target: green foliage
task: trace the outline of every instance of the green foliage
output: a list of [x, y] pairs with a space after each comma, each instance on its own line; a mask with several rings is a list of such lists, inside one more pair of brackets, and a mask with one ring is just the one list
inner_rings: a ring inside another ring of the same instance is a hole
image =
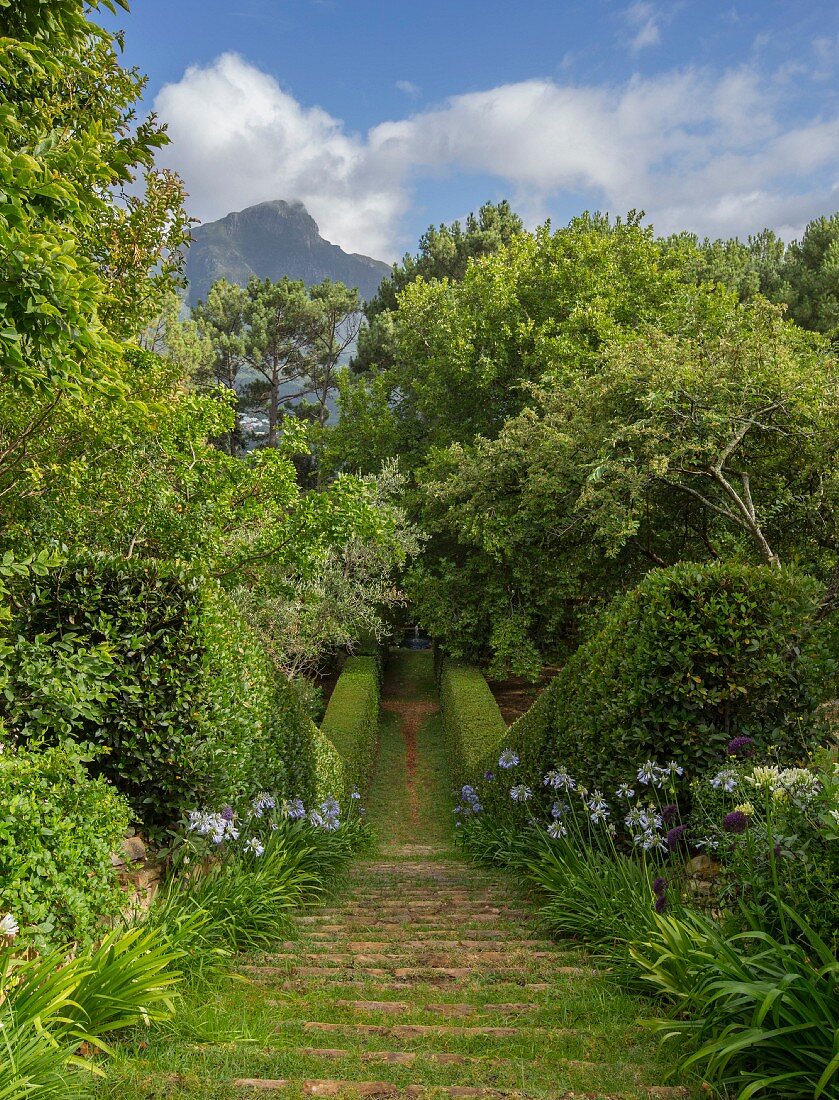
[[344, 778], [344, 789], [341, 794], [349, 793], [354, 788], [363, 793], [368, 788], [374, 763], [378, 729], [379, 693], [379, 674], [376, 658], [351, 655], [347, 660], [330, 698], [320, 731], [334, 747], [343, 764]]
[[83, 1041], [106, 1052], [109, 1048], [105, 1036], [140, 1023], [153, 1024], [167, 1019], [174, 1013], [174, 988], [181, 980], [177, 967], [182, 952], [161, 939], [155, 929], [140, 927], [127, 930], [116, 927], [97, 945], [68, 959], [66, 947], [31, 959], [15, 956], [9, 948], [0, 948], [0, 1049], [7, 1048], [8, 1058], [0, 1059], [0, 1098], [14, 1100], [32, 1095], [65, 1097], [73, 1093], [68, 1067], [102, 1073], [94, 1064], [78, 1057], [75, 1053]]
[[[836, 1049], [836, 1005], [839, 998], [839, 963], [831, 950], [801, 921], [805, 945], [785, 943], [759, 930], [728, 936], [711, 918], [696, 912], [678, 916], [656, 915], [650, 933], [634, 945], [631, 954], [650, 989], [672, 1002], [672, 1017], [653, 1022], [665, 1038], [678, 1042], [682, 1067], [698, 1066], [707, 1080], [731, 1090], [738, 1100], [749, 1100], [754, 1096], [780, 1096], [810, 1100], [837, 1096], [839, 1061]], [[695, 1050], [686, 1056], [683, 1052], [686, 1042]], [[789, 920], [795, 920], [794, 909], [787, 910]]]
[[443, 658], [440, 668], [439, 683], [440, 697], [450, 774], [454, 785], [459, 786], [468, 779], [475, 779], [481, 763], [497, 754], [504, 738], [506, 727], [498, 707], [480, 670], [471, 666], [461, 665]]
[[523, 781], [538, 786], [544, 773], [555, 764], [567, 765], [586, 785], [613, 787], [644, 760], [676, 760], [693, 776], [724, 758], [727, 741], [738, 735], [750, 735], [760, 747], [776, 746], [781, 756], [795, 758], [803, 752], [798, 720], [812, 715], [821, 687], [817, 648], [809, 632], [809, 620], [818, 601], [819, 586], [789, 571], [731, 563], [687, 564], [654, 571], [609, 609], [594, 636], [577, 650], [549, 689], [550, 694], [510, 728], [507, 741], [522, 755]]
[[339, 796], [350, 789], [347, 785], [343, 760], [335, 746], [321, 730], [313, 726], [311, 733], [315, 775], [314, 802], [321, 802], [326, 798]]
[[214, 582], [205, 581], [185, 566], [88, 555], [33, 580], [16, 593], [15, 631], [33, 646], [50, 647], [59, 639], [58, 658], [65, 660], [64, 648], [72, 642], [83, 658], [92, 651], [108, 653], [108, 666], [103, 665], [104, 684], [93, 703], [81, 708], [74, 694], [56, 723], [45, 721], [58, 706], [31, 708], [43, 690], [37, 683], [24, 690], [23, 665], [12, 669], [16, 689], [2, 705], [11, 732], [20, 739], [69, 737], [104, 752], [92, 765], [128, 796], [136, 816], [152, 827], [165, 827], [189, 808], [253, 794], [262, 789], [288, 791], [308, 799], [315, 788], [310, 728], [287, 681], [276, 675], [261, 642], [239, 618], [231, 602]]
[[83, 756], [71, 745], [40, 750], [13, 749], [8, 742], [0, 755], [0, 801], [4, 810], [0, 826], [0, 911], [11, 913], [20, 925], [25, 943], [42, 947], [71, 941], [88, 942], [101, 932], [102, 919], [118, 913], [124, 901], [110, 857], [119, 850], [129, 816], [128, 804], [104, 779], [88, 777]]

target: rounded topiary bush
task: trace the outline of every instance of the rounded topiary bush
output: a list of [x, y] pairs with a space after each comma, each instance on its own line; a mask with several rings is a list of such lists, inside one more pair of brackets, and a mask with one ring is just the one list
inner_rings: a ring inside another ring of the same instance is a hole
[[[190, 808], [236, 801], [262, 789], [308, 800], [314, 795], [315, 777], [311, 725], [284, 677], [277, 675], [263, 644], [218, 584], [179, 564], [87, 555], [31, 579], [12, 593], [14, 613], [10, 634], [19, 640], [7, 660], [10, 685], [0, 703], [10, 733], [18, 742], [71, 740], [99, 751], [90, 768], [106, 777], [128, 798], [136, 817], [153, 830], [167, 827]], [[43, 687], [32, 683], [33, 649], [37, 641], [38, 652], [61, 656], [61, 681], [36, 708], [32, 701], [44, 697]]]
[[631, 776], [643, 760], [676, 761], [691, 775], [720, 763], [730, 739], [741, 734], [753, 737], [759, 749], [775, 749], [782, 757], [795, 758], [806, 748], [801, 731], [817, 707], [826, 666], [809, 626], [821, 591], [815, 582], [791, 571], [734, 563], [686, 564], [651, 572], [636, 588], [616, 600], [604, 614], [597, 632], [579, 648], [531, 710], [510, 727], [506, 741], [521, 757], [515, 780], [538, 788], [545, 771], [558, 764], [568, 767], [580, 781], [606, 790]]

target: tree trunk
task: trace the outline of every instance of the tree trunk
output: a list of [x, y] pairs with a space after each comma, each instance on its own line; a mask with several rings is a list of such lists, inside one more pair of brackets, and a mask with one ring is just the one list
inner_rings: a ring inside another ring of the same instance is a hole
[[275, 364], [272, 369], [269, 398], [268, 417], [269, 426], [267, 443], [269, 447], [276, 448], [278, 440], [279, 405], [280, 385], [280, 371]]

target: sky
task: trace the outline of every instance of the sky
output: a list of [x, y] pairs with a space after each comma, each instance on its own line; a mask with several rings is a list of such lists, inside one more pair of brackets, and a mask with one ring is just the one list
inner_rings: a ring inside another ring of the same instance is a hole
[[508, 198], [530, 227], [550, 218], [557, 227], [587, 208], [619, 215], [642, 209], [660, 234], [686, 230], [705, 236], [746, 236], [769, 226], [788, 239], [799, 236], [810, 219], [839, 210], [839, 6], [832, 0], [752, 0], [736, 3], [689, 0], [612, 3], [605, 0], [389, 0], [133, 0], [131, 13], [99, 14], [99, 22], [125, 31], [124, 62], [149, 75], [142, 109], [155, 111], [173, 139], [157, 160], [185, 178], [191, 213], [204, 222], [268, 199], [302, 200], [328, 239], [347, 249], [391, 261], [414, 249], [426, 226], [459, 219], [485, 202]]

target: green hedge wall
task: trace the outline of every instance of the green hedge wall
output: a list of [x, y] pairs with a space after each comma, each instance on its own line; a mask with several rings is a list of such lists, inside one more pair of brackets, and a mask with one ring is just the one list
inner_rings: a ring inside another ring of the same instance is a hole
[[510, 727], [507, 740], [522, 761], [510, 775], [511, 782], [525, 783], [539, 792], [544, 773], [553, 766], [562, 765], [584, 783], [606, 790], [634, 776], [638, 765], [648, 758], [664, 763], [674, 759], [691, 775], [720, 764], [729, 740], [738, 735], [750, 735], [762, 749], [772, 746], [791, 760], [802, 754], [819, 696], [820, 683], [828, 682], [828, 664], [815, 638], [808, 634], [808, 621], [819, 595], [818, 585], [792, 572], [732, 563], [688, 564], [651, 572], [638, 587], [616, 601], [604, 615], [599, 631], [577, 651], [528, 712]]
[[[285, 680], [275, 674], [266, 650], [219, 586], [176, 564], [89, 555], [28, 581], [25, 590], [12, 591], [15, 613], [12, 630], [28, 646], [27, 661], [11, 668], [11, 689], [0, 703], [0, 714], [18, 741], [70, 739], [105, 750], [90, 767], [110, 779], [127, 797], [137, 818], [153, 831], [170, 824], [190, 808], [237, 800], [263, 789], [310, 801], [315, 794], [315, 768], [310, 724]], [[87, 656], [95, 650], [101, 671], [100, 690], [79, 706], [73, 702], [74, 684], [68, 673], [44, 704], [44, 688], [31, 682], [31, 650], [36, 641], [41, 649], [52, 647], [72, 673], [66, 650]], [[31, 705], [37, 689], [39, 706]]]
[[476, 780], [483, 769], [481, 765], [492, 758], [500, 750], [505, 738], [506, 728], [502, 715], [483, 675], [477, 667], [456, 663], [442, 656], [438, 661], [440, 700], [450, 773], [454, 784], [458, 787], [469, 780]]
[[380, 688], [380, 659], [372, 656], [353, 656], [348, 659], [331, 695], [321, 726], [321, 732], [336, 749], [343, 766], [344, 778], [344, 794], [348, 794], [356, 786], [361, 793], [366, 792], [371, 778], [377, 744]]

